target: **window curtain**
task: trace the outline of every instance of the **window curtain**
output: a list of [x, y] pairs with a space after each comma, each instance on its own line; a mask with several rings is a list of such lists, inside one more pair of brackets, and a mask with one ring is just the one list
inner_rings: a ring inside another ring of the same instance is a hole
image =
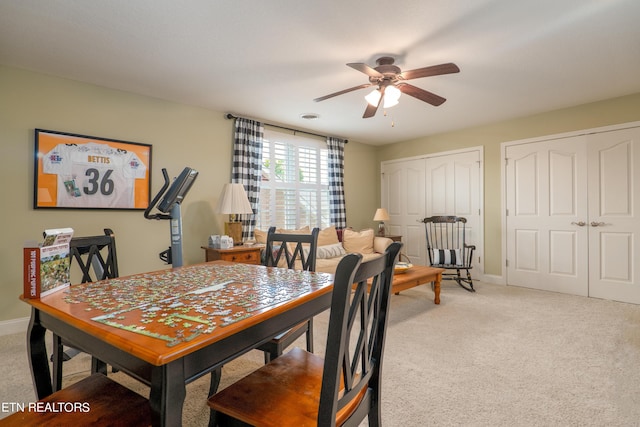
[[264, 125], [260, 122], [238, 117], [235, 120], [234, 147], [232, 173], [232, 183], [239, 183], [243, 184], [254, 214], [240, 215], [242, 226], [242, 235], [243, 241], [252, 237], [256, 222], [256, 214], [258, 210], [259, 204], [262, 164], [262, 151], [263, 143]]
[[339, 230], [346, 228], [346, 210], [344, 192], [344, 149], [345, 141], [341, 139], [332, 137], [327, 137], [328, 154], [329, 158], [328, 164], [329, 176], [330, 219], [332, 224]]

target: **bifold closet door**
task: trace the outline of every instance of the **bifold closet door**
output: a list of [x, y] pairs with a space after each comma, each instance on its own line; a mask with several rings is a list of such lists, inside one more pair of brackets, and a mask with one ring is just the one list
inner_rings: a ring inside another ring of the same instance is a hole
[[424, 159], [418, 159], [395, 162], [382, 163], [381, 193], [382, 207], [386, 207], [389, 213], [390, 221], [385, 222], [387, 234], [401, 235], [403, 244], [402, 253], [409, 257], [413, 263], [424, 264], [426, 252], [424, 226], [417, 221], [423, 218], [425, 201], [424, 174]]
[[484, 272], [480, 260], [483, 256], [484, 246], [480, 238], [480, 210], [481, 156], [480, 151], [473, 150], [464, 152], [430, 156], [426, 160], [425, 184], [426, 194], [426, 217], [454, 215], [467, 218], [465, 230], [467, 244], [477, 245], [472, 263], [474, 269], [473, 274], [476, 278]]
[[586, 141], [584, 136], [510, 146], [506, 150], [506, 182], [507, 284], [512, 285], [584, 296], [588, 296], [588, 234]]
[[381, 185], [381, 194], [382, 206], [387, 208], [391, 218], [387, 228], [390, 233], [402, 235], [404, 246], [402, 251], [416, 264], [427, 265], [425, 225], [420, 222], [423, 218], [434, 215], [454, 215], [467, 217], [467, 243], [476, 245], [474, 260], [474, 279], [479, 277], [484, 273], [480, 261], [484, 247], [481, 235], [480, 205], [481, 207], [482, 160], [481, 149], [472, 149], [468, 151], [434, 154], [424, 158], [382, 162], [381, 167], [382, 174]]
[[640, 304], [640, 282], [638, 275], [640, 266], [640, 128], [627, 129], [588, 135], [589, 183], [589, 295], [595, 297]]
[[640, 284], [638, 278], [640, 267], [640, 158], [640, 128], [631, 128], [510, 146], [506, 147], [506, 204], [507, 284], [633, 303], [640, 303]]

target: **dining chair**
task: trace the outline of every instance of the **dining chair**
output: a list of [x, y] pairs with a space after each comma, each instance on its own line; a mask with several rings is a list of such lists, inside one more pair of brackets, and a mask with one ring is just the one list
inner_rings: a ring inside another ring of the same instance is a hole
[[421, 220], [425, 226], [427, 252], [430, 266], [454, 271], [456, 272], [443, 273], [443, 279], [454, 280], [463, 288], [471, 292], [475, 292], [471, 275], [472, 263], [475, 246], [467, 243], [466, 218], [455, 216], [432, 216]]
[[[78, 266], [81, 276], [81, 283], [91, 282], [118, 277], [118, 266], [114, 231], [108, 228], [104, 228], [104, 235], [77, 237], [72, 238], [70, 242], [70, 252], [72, 275], [75, 270], [74, 263]], [[63, 362], [69, 360], [81, 352], [77, 349], [67, 346], [60, 337], [53, 334], [53, 350], [52, 354], [53, 370], [52, 378], [54, 390], [60, 390], [62, 384]], [[100, 372], [106, 374], [106, 365], [95, 357], [92, 357], [91, 373]]]
[[[274, 267], [278, 266], [293, 269], [309, 271], [315, 271], [318, 234], [320, 228], [314, 228], [310, 234], [277, 233], [275, 227], [271, 227], [268, 231], [263, 263], [266, 267]], [[312, 317], [308, 321], [301, 323], [271, 339], [271, 340], [256, 348], [264, 352], [265, 364], [281, 355], [283, 351], [302, 335], [306, 333], [307, 351], [313, 352], [313, 321]]]
[[363, 263], [361, 254], [348, 254], [340, 261], [334, 279], [325, 356], [321, 357], [298, 348], [293, 349], [209, 398], [208, 405], [218, 413], [218, 425], [250, 425], [258, 427], [316, 425], [321, 427], [344, 426], [358, 426], [366, 417], [370, 427], [381, 426], [381, 374], [394, 265], [402, 243], [394, 242], [382, 256]]

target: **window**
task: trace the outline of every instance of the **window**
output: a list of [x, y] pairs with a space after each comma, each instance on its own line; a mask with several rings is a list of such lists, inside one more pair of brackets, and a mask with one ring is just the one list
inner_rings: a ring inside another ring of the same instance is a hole
[[271, 226], [291, 229], [306, 226], [323, 228], [330, 225], [328, 166], [328, 150], [325, 142], [302, 136], [288, 134], [265, 129], [263, 143], [263, 153], [262, 176], [259, 211], [257, 216], [256, 227], [260, 229], [267, 229]]

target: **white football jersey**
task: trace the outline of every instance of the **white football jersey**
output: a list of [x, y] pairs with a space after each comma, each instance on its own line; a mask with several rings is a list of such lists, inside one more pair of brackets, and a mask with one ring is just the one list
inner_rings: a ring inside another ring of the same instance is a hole
[[106, 144], [88, 143], [82, 145], [72, 144], [59, 144], [46, 154], [43, 159], [43, 173], [57, 174], [57, 207], [121, 208], [126, 209], [135, 207], [134, 195], [135, 187], [135, 180], [145, 178], [147, 167], [135, 153], [120, 149], [113, 148]]

